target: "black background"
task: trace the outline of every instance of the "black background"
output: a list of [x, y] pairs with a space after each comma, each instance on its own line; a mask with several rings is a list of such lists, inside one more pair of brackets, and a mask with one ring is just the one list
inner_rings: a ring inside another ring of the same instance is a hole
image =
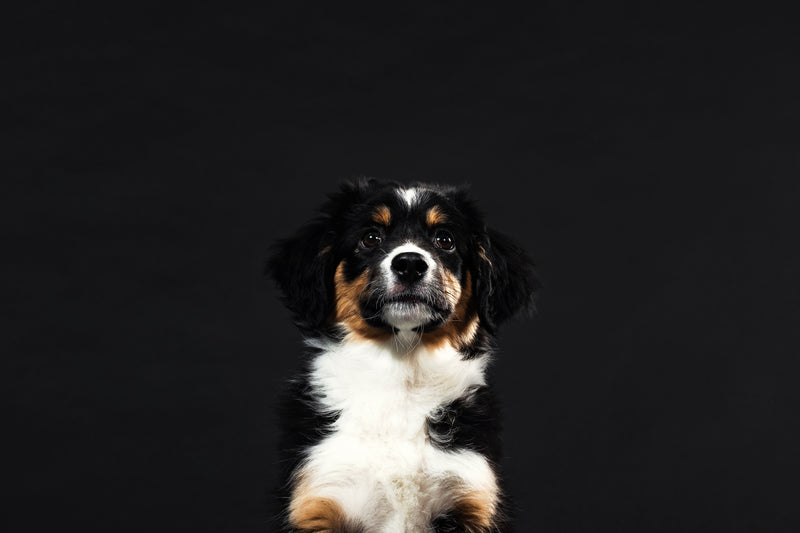
[[11, 410], [4, 423], [13, 497], [5, 503], [9, 531], [268, 531], [269, 491], [276, 480], [275, 393], [297, 364], [301, 341], [261, 271], [268, 244], [298, 227], [339, 180], [357, 175], [471, 184], [492, 225], [515, 236], [536, 258], [544, 283], [537, 317], [508, 325], [493, 373], [506, 409], [507, 466], [521, 531], [790, 531], [798, 519], [797, 375], [800, 255], [798, 244], [800, 85], [797, 27], [787, 13], [702, 4], [640, 7], [578, 2], [543, 3], [528, 12], [427, 6], [348, 9], [336, 4], [195, 6], [179, 9], [153, 3], [85, 7], [30, 1], [6, 18], [4, 60], [2, 148], [9, 170], [4, 173], [4, 317], [3, 348]]

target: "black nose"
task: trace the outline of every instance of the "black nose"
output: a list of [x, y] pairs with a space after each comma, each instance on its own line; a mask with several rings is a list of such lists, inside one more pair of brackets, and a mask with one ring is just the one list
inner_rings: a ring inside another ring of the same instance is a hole
[[396, 255], [392, 261], [391, 266], [400, 281], [407, 283], [412, 283], [417, 281], [422, 278], [428, 267], [427, 263], [419, 253], [411, 252], [407, 252]]

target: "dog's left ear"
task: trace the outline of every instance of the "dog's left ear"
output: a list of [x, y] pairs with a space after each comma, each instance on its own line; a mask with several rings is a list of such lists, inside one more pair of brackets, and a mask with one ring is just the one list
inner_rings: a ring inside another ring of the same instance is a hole
[[335, 268], [332, 247], [334, 236], [328, 229], [327, 221], [320, 219], [302, 228], [292, 237], [277, 242], [272, 248], [266, 267], [266, 274], [274, 279], [283, 296], [284, 303], [294, 315], [295, 324], [305, 333], [318, 332], [325, 329], [334, 301], [333, 272]]
[[479, 317], [481, 322], [490, 333], [494, 333], [498, 326], [520, 312], [532, 309], [534, 293], [542, 286], [535, 269], [533, 261], [523, 249], [502, 233], [489, 229], [476, 237], [477, 257], [477, 275], [475, 281], [475, 292], [477, 299]]

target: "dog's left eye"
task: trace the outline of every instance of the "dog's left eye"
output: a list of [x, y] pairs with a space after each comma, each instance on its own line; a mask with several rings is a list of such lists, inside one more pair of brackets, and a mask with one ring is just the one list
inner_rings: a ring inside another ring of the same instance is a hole
[[361, 244], [366, 248], [370, 248], [374, 247], [378, 245], [382, 242], [382, 238], [380, 233], [376, 231], [372, 230], [364, 234], [361, 240]]
[[438, 248], [449, 251], [453, 250], [455, 247], [455, 241], [453, 235], [447, 231], [441, 230], [436, 232], [434, 239], [435, 244]]

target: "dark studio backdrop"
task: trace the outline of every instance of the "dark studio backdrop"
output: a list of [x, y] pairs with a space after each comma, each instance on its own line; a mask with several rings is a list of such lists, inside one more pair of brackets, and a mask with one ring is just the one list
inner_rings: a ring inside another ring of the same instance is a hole
[[7, 531], [268, 531], [269, 493], [276, 479], [275, 398], [282, 383], [296, 367], [302, 344], [271, 284], [260, 276], [269, 243], [301, 225], [339, 180], [359, 175], [471, 185], [492, 225], [516, 237], [536, 258], [543, 281], [538, 316], [505, 327], [493, 375], [505, 408], [507, 471], [521, 532], [792, 531], [798, 527], [797, 384], [800, 255], [797, 232], [800, 106], [797, 29], [786, 12], [705, 5], [615, 8], [605, 3], [557, 2], [514, 13], [495, 8], [398, 7], [344, 11], [337, 4], [168, 7], [154, 2], [77, 8], [54, 2], [28, 2], [6, 18], [3, 71], [4, 245], [3, 352], [9, 412], [4, 421], [11, 500], [6, 499]]

